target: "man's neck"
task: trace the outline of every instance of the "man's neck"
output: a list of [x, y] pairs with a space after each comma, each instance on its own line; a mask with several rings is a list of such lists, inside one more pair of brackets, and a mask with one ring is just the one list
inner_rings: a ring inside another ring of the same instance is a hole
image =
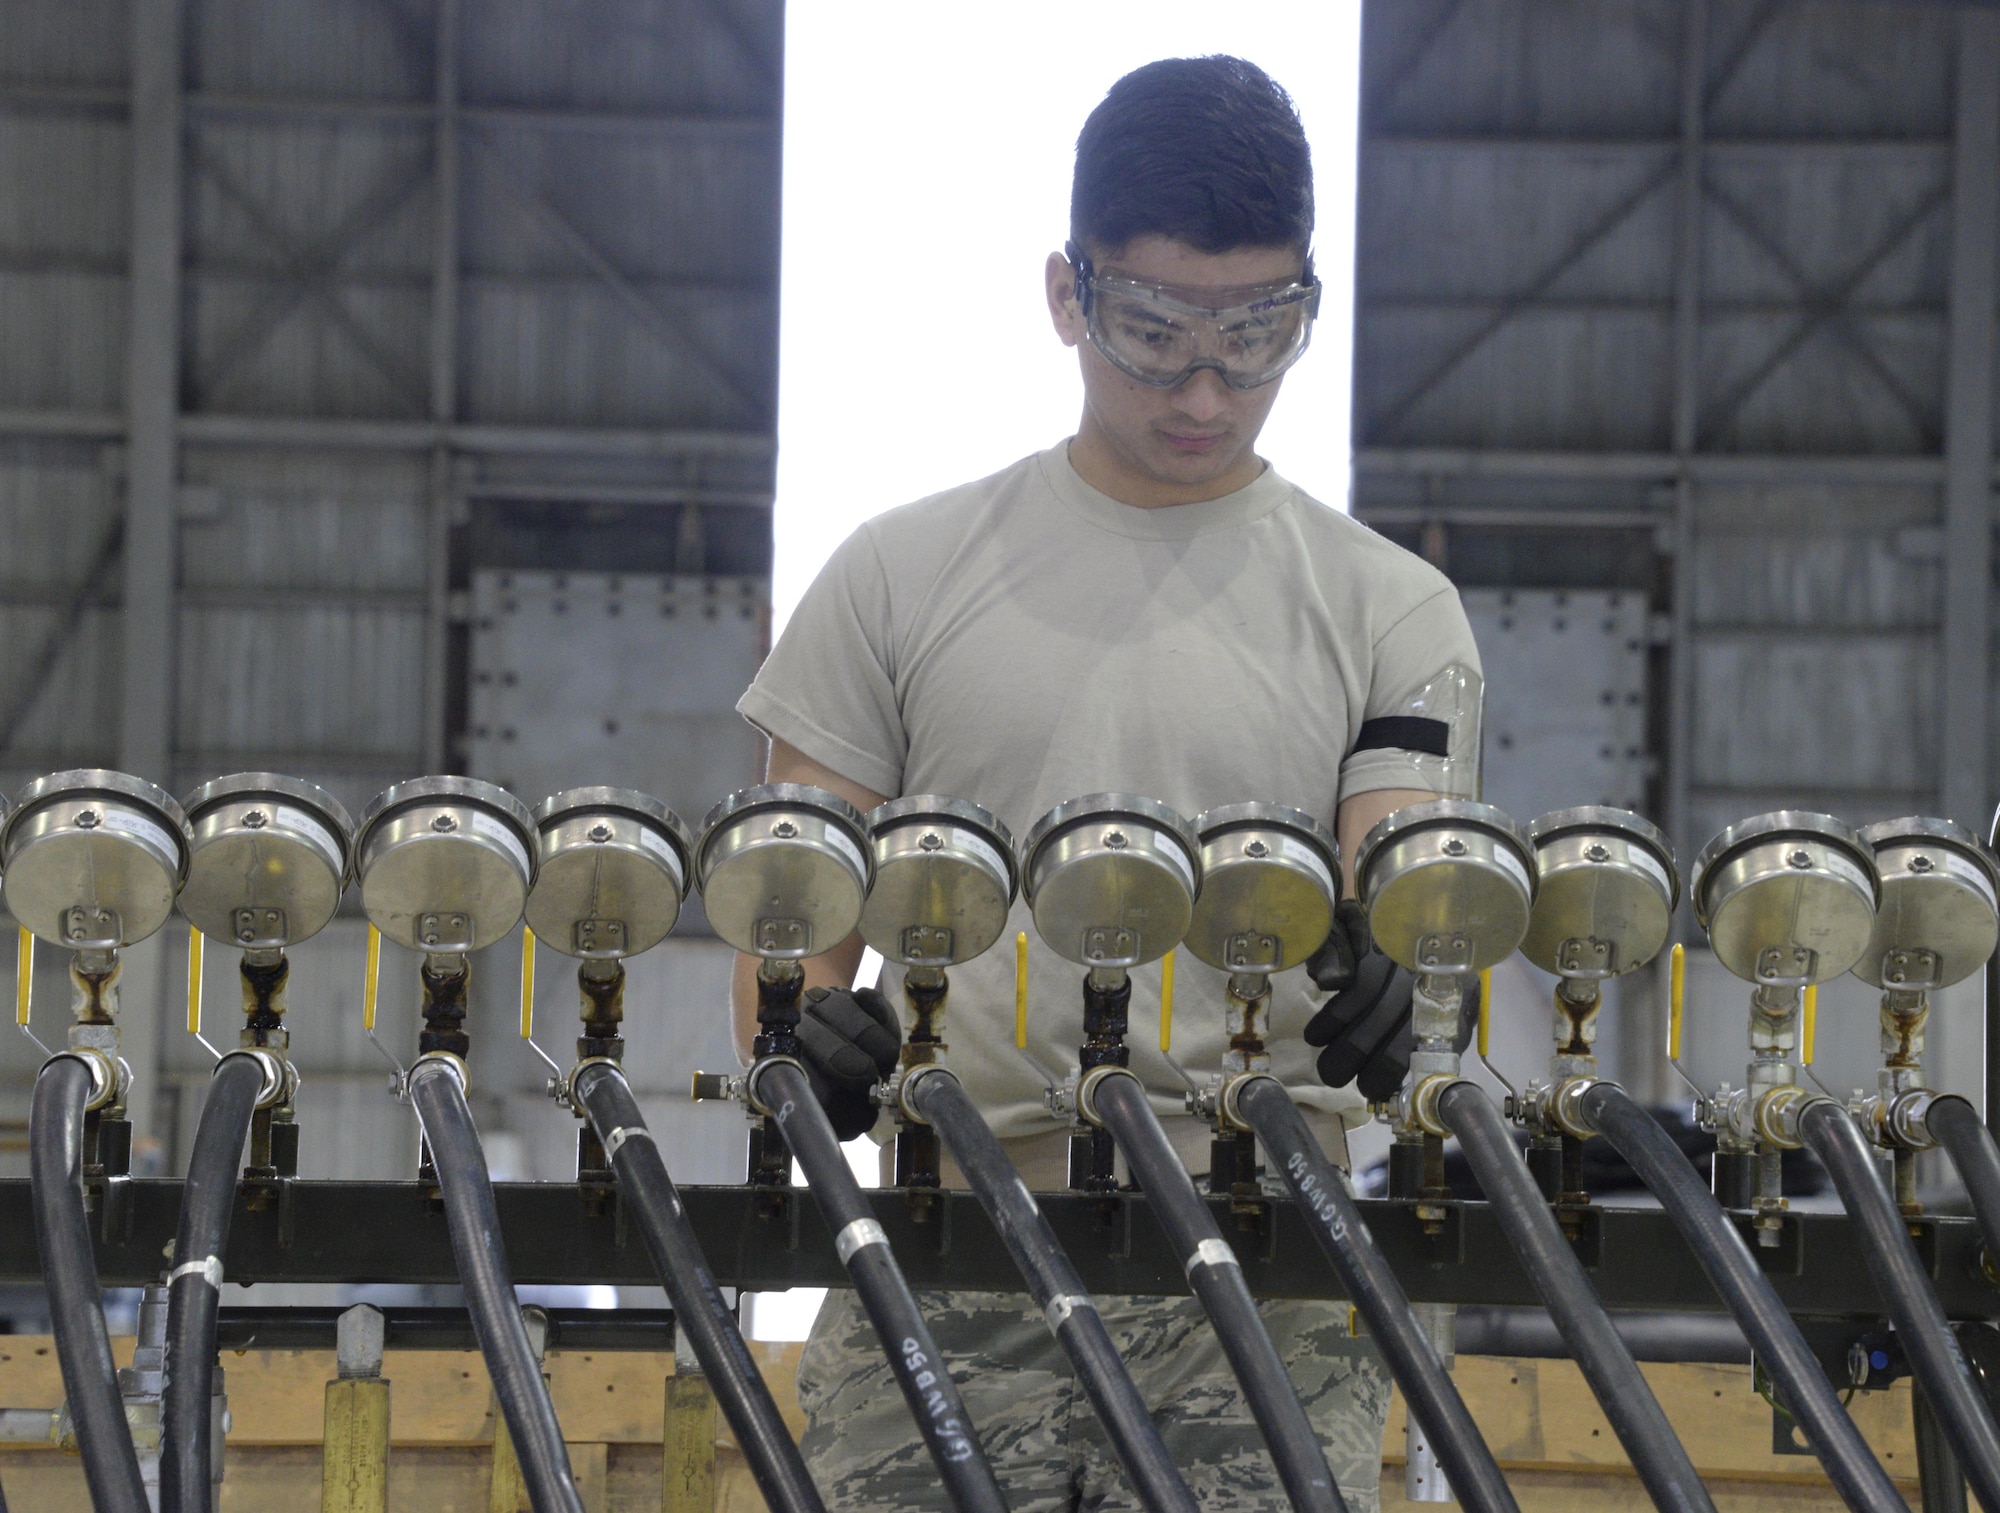
[[1234, 464], [1212, 479], [1193, 483], [1182, 483], [1161, 479], [1137, 467], [1094, 426], [1087, 414], [1075, 437], [1069, 442], [1068, 455], [1072, 467], [1087, 484], [1120, 503], [1137, 508], [1148, 509], [1207, 502], [1236, 492], [1254, 482], [1265, 471], [1266, 463], [1247, 447]]

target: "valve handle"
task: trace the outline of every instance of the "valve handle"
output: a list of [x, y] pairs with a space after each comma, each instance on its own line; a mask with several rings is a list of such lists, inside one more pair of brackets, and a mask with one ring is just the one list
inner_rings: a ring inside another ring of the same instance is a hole
[[1803, 990], [1801, 1037], [1801, 1066], [1810, 1067], [1814, 1060], [1816, 1033], [1817, 1001], [1817, 985], [1808, 985]]
[[531, 1039], [533, 1026], [536, 952], [536, 937], [532, 928], [524, 924], [521, 966], [521, 984], [519, 1018], [521, 1039]]
[[377, 926], [371, 921], [368, 926], [363, 1009], [364, 1028], [372, 1035], [376, 1025], [381, 945], [381, 935]]
[[16, 1024], [26, 1030], [30, 1023], [35, 937], [27, 927], [21, 927], [18, 931]]
[[1170, 949], [1162, 959], [1160, 999], [1160, 1048], [1163, 1054], [1170, 1053], [1176, 962], [1176, 949]]
[[1027, 1046], [1027, 1027], [1028, 993], [1027, 980], [1028, 938], [1026, 931], [1017, 932], [1016, 947], [1015, 1017], [1015, 1045], [1017, 1050], [1025, 1050]]
[[202, 1028], [202, 998], [205, 938], [200, 930], [191, 927], [189, 936], [186, 1023], [187, 1032], [199, 1038]]

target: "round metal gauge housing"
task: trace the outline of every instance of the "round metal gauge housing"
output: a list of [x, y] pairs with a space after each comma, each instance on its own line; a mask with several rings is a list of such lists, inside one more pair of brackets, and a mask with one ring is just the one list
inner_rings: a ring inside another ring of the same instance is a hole
[[1378, 822], [1365, 837], [1356, 862], [1357, 891], [1367, 909], [1374, 941], [1393, 961], [1416, 973], [1462, 974], [1484, 970], [1511, 955], [1527, 933], [1536, 888], [1532, 846], [1514, 822], [1496, 807], [1466, 800], [1444, 798], [1406, 806]]
[[1862, 827], [1858, 837], [1873, 848], [1881, 886], [1881, 901], [1869, 942], [1851, 971], [1875, 987], [1910, 990], [1943, 988], [1964, 980], [1988, 961], [2000, 936], [2000, 864], [1969, 830], [1946, 819], [1909, 817]]
[[807, 785], [767, 784], [740, 790], [719, 803], [706, 817], [696, 856], [696, 875], [708, 917], [719, 936], [740, 951], [767, 959], [798, 960], [831, 950], [855, 930], [873, 877], [867, 821], [855, 807], [830, 791]]
[[693, 845], [685, 824], [658, 799], [633, 790], [610, 787], [580, 787], [548, 796], [533, 811], [539, 839], [539, 867], [524, 913], [539, 940], [565, 954], [582, 958], [619, 959], [646, 951], [666, 938], [676, 924], [688, 884]]
[[1679, 898], [1679, 880], [1671, 845], [1660, 829], [1630, 811], [1600, 805], [1557, 810], [1532, 822], [1527, 833], [1536, 855], [1537, 887], [1529, 928], [1520, 950], [1530, 962], [1548, 972], [1569, 978], [1602, 979], [1623, 975], [1651, 961], [1666, 944]]
[[1199, 837], [1187, 820], [1162, 802], [1132, 795], [1097, 794], [1066, 801], [1042, 816], [1030, 830], [1023, 848], [1023, 886], [1039, 935], [1062, 958], [1089, 968], [1128, 968], [1159, 959], [1180, 942], [1187, 931], [1201, 884]]
[[1305, 812], [1272, 803], [1253, 802], [1210, 808], [1194, 820], [1201, 846], [1201, 889], [1183, 945], [1200, 961], [1224, 971], [1252, 973], [1280, 972], [1307, 960], [1328, 937], [1339, 892], [1339, 846], [1332, 832]]
[[111, 949], [148, 938], [167, 921], [188, 868], [190, 847], [186, 822], [178, 804], [164, 790], [131, 775], [100, 769], [61, 771], [35, 780], [21, 790], [0, 834], [0, 891], [12, 915], [41, 941], [73, 949]]
[[859, 924], [864, 941], [889, 961], [905, 966], [945, 968], [981, 955], [1002, 936], [1019, 881], [1012, 838], [1002, 821], [976, 804], [941, 796], [921, 795], [894, 799], [868, 813], [875, 876]]
[[183, 801], [192, 837], [191, 865], [177, 902], [181, 912], [203, 935], [247, 949], [277, 949], [311, 938], [332, 918], [349, 874], [353, 823], [342, 805], [318, 785], [278, 774], [252, 772], [220, 777], [192, 791]]
[[503, 939], [519, 920], [536, 872], [536, 831], [530, 810], [504, 788], [464, 776], [433, 776], [396, 785], [378, 794], [365, 811], [354, 846], [364, 911], [384, 936], [421, 953], [452, 954], [480, 949]]
[[1777, 986], [1808, 986], [1843, 975], [1860, 959], [1873, 930], [1881, 890], [1872, 850], [1846, 824], [1831, 816], [1803, 811], [1774, 811], [1726, 827], [1705, 846], [1696, 861], [1689, 890], [1695, 913], [1723, 966], [1743, 980]]

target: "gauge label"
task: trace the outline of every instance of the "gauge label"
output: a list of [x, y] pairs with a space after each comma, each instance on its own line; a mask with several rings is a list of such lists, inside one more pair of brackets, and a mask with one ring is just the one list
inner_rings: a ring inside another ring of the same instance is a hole
[[516, 862], [524, 877], [531, 877], [535, 870], [526, 847], [513, 829], [499, 819], [480, 810], [473, 809], [471, 822], [472, 828], [476, 833], [500, 844]]

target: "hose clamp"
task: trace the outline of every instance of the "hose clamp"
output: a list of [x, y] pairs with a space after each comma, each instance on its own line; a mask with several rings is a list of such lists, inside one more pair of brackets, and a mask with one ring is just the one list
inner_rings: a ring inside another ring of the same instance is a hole
[[1467, 1079], [1452, 1073], [1437, 1073], [1424, 1078], [1416, 1084], [1410, 1095], [1410, 1119], [1412, 1124], [1426, 1134], [1441, 1137], [1449, 1136], [1452, 1132], [1443, 1121], [1439, 1108], [1442, 1097], [1450, 1088], [1462, 1084], [1470, 1085]]
[[906, 1070], [901, 1078], [896, 1091], [896, 1106], [900, 1114], [911, 1123], [926, 1125], [932, 1123], [919, 1109], [915, 1091], [923, 1081], [937, 1075], [955, 1076], [942, 1063], [930, 1062], [919, 1064]]
[[212, 1077], [233, 1060], [248, 1059], [256, 1064], [262, 1077], [262, 1083], [253, 1105], [256, 1110], [270, 1109], [283, 1101], [290, 1085], [285, 1060], [266, 1048], [244, 1047], [226, 1052], [215, 1064]]
[[1245, 1089], [1256, 1082], [1269, 1082], [1282, 1088], [1282, 1084], [1270, 1072], [1258, 1071], [1244, 1073], [1231, 1077], [1223, 1083], [1217, 1103], [1217, 1111], [1223, 1121], [1236, 1128], [1248, 1130], [1252, 1127], [1240, 1109], [1240, 1100]]
[[797, 1068], [802, 1075], [807, 1075], [807, 1069], [798, 1058], [787, 1055], [770, 1055], [758, 1059], [749, 1069], [743, 1080], [743, 1099], [754, 1114], [776, 1118], [778, 1111], [759, 1094], [759, 1084], [770, 1068], [780, 1065], [787, 1065]]
[[86, 1112], [98, 1111], [114, 1102], [121, 1085], [120, 1073], [124, 1065], [111, 1053], [95, 1047], [71, 1047], [50, 1057], [45, 1067], [59, 1059], [74, 1059], [85, 1066], [91, 1079], [91, 1089], [84, 1106]]
[[1780, 1084], [1765, 1089], [1756, 1099], [1753, 1118], [1757, 1138], [1780, 1150], [1802, 1148], [1804, 1143], [1800, 1131], [1802, 1118], [1807, 1109], [1817, 1103], [1839, 1108], [1831, 1099], [1793, 1084]]
[[1880, 1128], [1894, 1146], [1911, 1151], [1934, 1149], [1939, 1143], [1928, 1127], [1928, 1116], [1941, 1095], [1929, 1089], [1912, 1089], [1899, 1094], [1889, 1101], [1881, 1116]]
[[1617, 1084], [1606, 1079], [1587, 1076], [1577, 1076], [1566, 1079], [1558, 1085], [1546, 1103], [1547, 1117], [1565, 1134], [1580, 1140], [1592, 1138], [1600, 1132], [1583, 1107], [1583, 1100], [1592, 1089], [1603, 1086], [1616, 1088]]
[[582, 1058], [565, 1074], [558, 1079], [551, 1079], [553, 1085], [551, 1094], [557, 1102], [581, 1115], [583, 1111], [576, 1102], [577, 1080], [584, 1070], [595, 1065], [609, 1066], [622, 1074], [623, 1070], [622, 1063], [617, 1058], [602, 1055]]
[[1096, 1093], [1108, 1077], [1123, 1076], [1138, 1082], [1136, 1076], [1127, 1068], [1114, 1065], [1102, 1065], [1088, 1070], [1079, 1081], [1075, 1094], [1077, 1115], [1093, 1127], [1104, 1128], [1105, 1124], [1097, 1108]]
[[424, 1053], [411, 1066], [406, 1081], [406, 1086], [413, 1086], [427, 1065], [439, 1067], [455, 1081], [462, 1095], [469, 1091], [469, 1072], [462, 1058], [448, 1051], [437, 1050]]

